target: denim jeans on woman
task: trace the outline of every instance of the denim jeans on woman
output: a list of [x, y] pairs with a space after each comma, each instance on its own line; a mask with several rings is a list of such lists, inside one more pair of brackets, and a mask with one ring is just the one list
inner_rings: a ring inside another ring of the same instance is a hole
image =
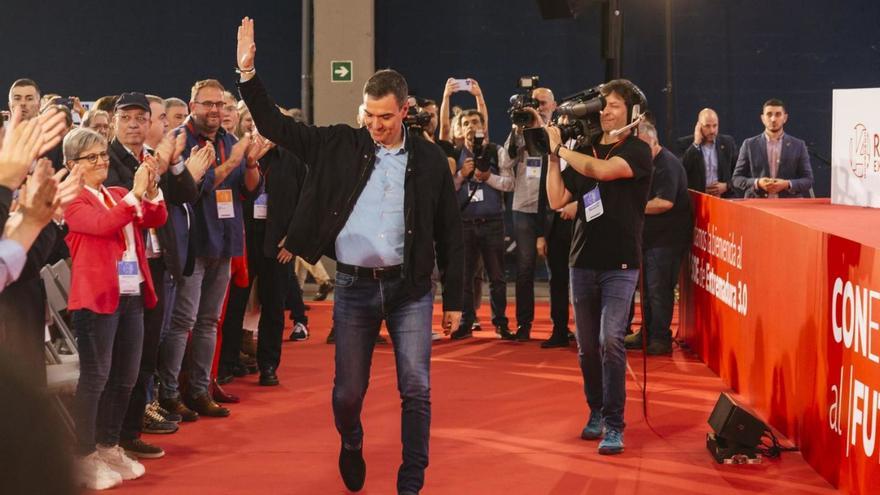
[[571, 297], [575, 318], [579, 360], [584, 382], [584, 392], [591, 411], [600, 411], [606, 426], [623, 431], [625, 425], [624, 418], [626, 366], [626, 351], [624, 345], [625, 330], [632, 296], [639, 276], [639, 269], [615, 270], [596, 270], [571, 267], [570, 271]]
[[118, 444], [123, 421], [129, 402], [130, 394], [138, 376], [143, 344], [143, 305], [142, 296], [120, 296], [119, 306], [113, 314], [99, 314], [86, 309], [73, 311], [72, 325], [76, 334], [80, 363], [80, 373], [74, 404], [77, 434], [77, 454], [85, 456], [95, 451], [96, 444], [112, 446]]
[[428, 451], [431, 411], [430, 402], [430, 367], [433, 299], [430, 291], [415, 301], [410, 298], [403, 277], [380, 280], [359, 277], [337, 272], [333, 321], [336, 334], [333, 406], [336, 426], [345, 445], [356, 448], [362, 445], [364, 433], [360, 415], [369, 380], [373, 350], [382, 321], [386, 323], [394, 348], [399, 393], [402, 401], [402, 427], [403, 461], [398, 474], [398, 491], [419, 492], [424, 482], [424, 471], [428, 465]]

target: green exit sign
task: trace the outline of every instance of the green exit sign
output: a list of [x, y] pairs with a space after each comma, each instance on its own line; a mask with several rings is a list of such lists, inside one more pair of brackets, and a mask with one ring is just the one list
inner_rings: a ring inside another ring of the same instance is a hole
[[331, 82], [352, 82], [353, 63], [349, 59], [344, 61], [331, 61]]

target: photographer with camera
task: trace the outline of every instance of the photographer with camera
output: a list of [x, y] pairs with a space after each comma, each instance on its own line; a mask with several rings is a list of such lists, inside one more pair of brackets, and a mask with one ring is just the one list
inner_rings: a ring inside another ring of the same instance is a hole
[[[545, 228], [553, 219], [546, 216], [546, 199], [542, 193], [546, 176], [543, 172], [547, 162], [547, 153], [529, 153], [523, 135], [523, 129], [542, 127], [550, 123], [557, 105], [551, 89], [537, 87], [537, 77], [525, 77], [520, 79], [521, 92], [511, 98], [512, 105], [509, 112], [512, 122], [512, 130], [503, 146], [505, 151], [500, 154], [500, 162], [514, 171], [515, 183], [512, 205], [514, 236], [516, 244], [516, 311], [517, 329], [516, 336], [518, 341], [528, 341], [534, 317], [534, 290], [535, 262], [537, 254], [547, 256], [547, 244], [544, 236]], [[558, 277], [551, 273], [551, 318], [554, 322], [553, 336], [561, 335], [567, 345], [568, 298], [567, 294], [567, 263], [563, 263], [566, 277]], [[562, 278], [565, 282], [562, 292], [553, 290], [552, 283]], [[554, 251], [567, 259], [568, 253], [566, 248], [564, 252]], [[555, 342], [563, 339], [550, 340]]]
[[492, 312], [492, 322], [502, 339], [513, 340], [514, 335], [510, 332], [506, 315], [506, 284], [503, 265], [504, 247], [503, 203], [502, 192], [512, 191], [514, 186], [512, 172], [508, 165], [502, 165], [499, 156], [506, 152], [495, 144], [484, 140], [485, 121], [481, 113], [474, 109], [462, 111], [460, 122], [465, 138], [463, 145], [459, 152], [458, 167], [454, 180], [462, 215], [465, 261], [463, 296], [463, 311], [460, 326], [450, 336], [455, 340], [472, 337], [472, 326], [476, 318], [472, 283], [476, 269], [476, 259], [481, 255], [490, 280], [490, 301]]
[[[652, 172], [651, 147], [634, 135], [632, 129], [640, 121], [646, 102], [642, 91], [628, 80], [617, 79], [600, 86], [596, 98], [579, 103], [585, 107], [600, 109], [601, 138], [587, 140], [574, 151], [563, 147], [565, 134], [556, 126], [546, 128], [548, 145], [551, 152], [546, 183], [550, 208], [560, 209], [574, 199], [580, 201], [575, 222], [570, 257], [571, 294], [574, 308], [579, 358], [590, 415], [580, 437], [587, 440], [603, 438], [598, 447], [599, 454], [618, 454], [624, 451], [624, 418], [626, 367], [626, 352], [624, 346], [624, 331], [632, 295], [639, 277], [641, 235]], [[569, 164], [564, 171], [560, 171], [560, 158]]]

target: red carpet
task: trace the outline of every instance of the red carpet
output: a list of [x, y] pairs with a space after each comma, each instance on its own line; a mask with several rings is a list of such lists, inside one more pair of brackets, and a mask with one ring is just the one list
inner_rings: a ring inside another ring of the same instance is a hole
[[[641, 393], [632, 375], [628, 379], [626, 453], [609, 458], [596, 454], [596, 442], [581, 441], [579, 435], [587, 414], [575, 348], [542, 350], [536, 341], [528, 344], [503, 342], [487, 331], [462, 342], [441, 341], [434, 345], [431, 461], [423, 494], [554, 494], [620, 494], [835, 493], [796, 453], [784, 453], [782, 459], [749, 466], [718, 466], [705, 449], [706, 420], [724, 384], [700, 362], [677, 349], [673, 356], [648, 359], [650, 423], [643, 418]], [[167, 449], [165, 458], [144, 461], [148, 474], [113, 491], [134, 494], [346, 494], [337, 471], [338, 437], [334, 428], [330, 403], [333, 368], [333, 347], [323, 343], [329, 329], [330, 303], [312, 303], [310, 341], [285, 344], [278, 388], [256, 386], [256, 375], [237, 380], [227, 388], [243, 398], [227, 420], [206, 418], [183, 425], [176, 435], [145, 435], [145, 439]], [[375, 352], [372, 379], [364, 410], [367, 481], [363, 494], [395, 494], [396, 469], [400, 463], [399, 424], [400, 408], [391, 345], [381, 345]], [[642, 354], [630, 353], [630, 362], [641, 384]], [[537, 307], [537, 321], [547, 322], [548, 308], [546, 302]], [[533, 337], [545, 339], [550, 325], [536, 326]], [[484, 323], [489, 320], [487, 303], [480, 314]]]

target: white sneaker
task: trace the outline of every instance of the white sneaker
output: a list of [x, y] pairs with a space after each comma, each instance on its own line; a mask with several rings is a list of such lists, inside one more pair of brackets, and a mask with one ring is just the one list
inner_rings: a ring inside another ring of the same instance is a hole
[[76, 476], [78, 484], [92, 490], [103, 490], [112, 488], [121, 484], [123, 480], [120, 474], [110, 468], [101, 458], [97, 451], [85, 457], [78, 457], [75, 462], [76, 466]]
[[300, 341], [306, 340], [309, 338], [309, 334], [308, 327], [301, 323], [296, 323], [294, 327], [291, 335], [289, 340]]
[[98, 446], [97, 449], [100, 459], [106, 463], [108, 467], [120, 475], [123, 480], [132, 480], [141, 477], [145, 472], [145, 467], [140, 463], [125, 455], [123, 448], [118, 445], [111, 447]]

